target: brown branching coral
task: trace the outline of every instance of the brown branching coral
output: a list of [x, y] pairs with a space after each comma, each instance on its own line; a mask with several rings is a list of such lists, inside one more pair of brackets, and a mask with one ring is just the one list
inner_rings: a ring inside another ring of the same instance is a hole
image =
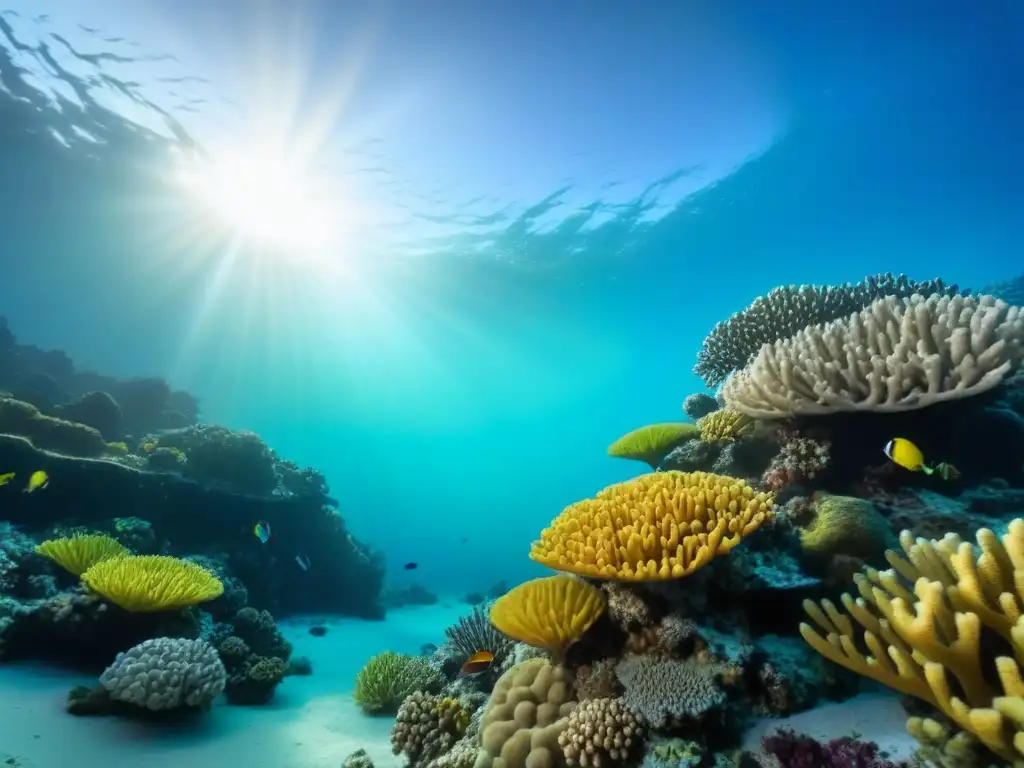
[[792, 285], [779, 287], [758, 298], [748, 307], [716, 325], [703, 342], [694, 371], [711, 387], [717, 386], [733, 371], [743, 368], [757, 355], [762, 346], [792, 336], [804, 328], [845, 317], [866, 307], [873, 301], [887, 296], [908, 297], [914, 294], [956, 294], [957, 285], [947, 286], [940, 280], [912, 281], [904, 275], [897, 276], [885, 273], [868, 277], [856, 284], [809, 286]]
[[687, 576], [740, 543], [743, 537], [758, 529], [772, 511], [773, 495], [757, 493], [740, 479], [700, 472], [688, 473], [669, 471], [649, 474], [605, 488], [594, 497], [569, 506], [551, 523], [531, 549], [530, 558], [549, 567], [592, 577], [626, 581], [658, 581]]
[[411, 768], [425, 768], [436, 758], [449, 751], [466, 730], [471, 716], [456, 698], [431, 695], [418, 691], [409, 695], [400, 706], [391, 735], [392, 753], [405, 755]]
[[[829, 601], [803, 603], [810, 617], [824, 635], [806, 623], [799, 628], [806, 641], [826, 658], [899, 691], [931, 703], [960, 728], [973, 734], [993, 752], [1016, 765], [1024, 765], [1024, 687], [1019, 666], [1024, 660], [1024, 520], [1015, 519], [1001, 539], [986, 528], [977, 532], [980, 555], [971, 544], [951, 534], [938, 541], [916, 540], [906, 531], [899, 538], [905, 556], [889, 551], [890, 571], [867, 570], [855, 578], [860, 597], [841, 596], [845, 614]], [[981, 650], [983, 629], [1004, 643], [1008, 653], [992, 658]]]
[[569, 716], [565, 730], [558, 737], [567, 765], [585, 768], [600, 768], [627, 764], [642, 746], [645, 734], [642, 719], [618, 698], [598, 698], [580, 703]]

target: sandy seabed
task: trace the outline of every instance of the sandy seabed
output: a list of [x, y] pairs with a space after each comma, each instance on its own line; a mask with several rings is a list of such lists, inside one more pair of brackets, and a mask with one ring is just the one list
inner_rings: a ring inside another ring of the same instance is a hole
[[[0, 765], [42, 768], [339, 768], [349, 753], [364, 748], [378, 768], [398, 768], [403, 762], [391, 754], [389, 739], [392, 718], [370, 718], [362, 714], [351, 698], [354, 676], [368, 657], [385, 650], [416, 654], [424, 644], [442, 642], [445, 629], [467, 610], [465, 605], [443, 604], [390, 611], [385, 622], [369, 622], [347, 619], [326, 621], [328, 635], [317, 638], [308, 634], [309, 619], [282, 623], [281, 629], [294, 646], [295, 655], [309, 656], [313, 664], [313, 676], [286, 678], [271, 704], [260, 708], [234, 707], [220, 703], [189, 727], [137, 723], [111, 718], [84, 718], [68, 715], [63, 707], [68, 690], [76, 684], [95, 684], [95, 679], [36, 665], [7, 665], [0, 668]], [[847, 735], [853, 730], [880, 743], [896, 757], [908, 757], [914, 745], [902, 730], [905, 717], [894, 697], [871, 694], [837, 705], [827, 705], [783, 721], [762, 724], [748, 735], [747, 744], [755, 748], [760, 734], [781, 723], [823, 738]]]

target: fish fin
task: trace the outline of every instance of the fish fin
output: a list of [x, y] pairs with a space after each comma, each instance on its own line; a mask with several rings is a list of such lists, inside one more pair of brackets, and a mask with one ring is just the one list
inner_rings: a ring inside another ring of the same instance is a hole
[[927, 465], [922, 463], [921, 466], [921, 470], [924, 474], [929, 476], [934, 474], [935, 469]]

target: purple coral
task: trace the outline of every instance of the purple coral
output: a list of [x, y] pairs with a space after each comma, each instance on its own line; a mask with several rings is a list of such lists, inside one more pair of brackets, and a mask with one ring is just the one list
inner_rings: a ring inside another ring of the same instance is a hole
[[877, 743], [864, 741], [851, 737], [842, 737], [823, 743], [805, 734], [798, 734], [791, 729], [781, 729], [763, 738], [761, 744], [764, 751], [777, 759], [783, 768], [903, 768], [909, 764], [903, 761], [896, 763], [884, 759]]

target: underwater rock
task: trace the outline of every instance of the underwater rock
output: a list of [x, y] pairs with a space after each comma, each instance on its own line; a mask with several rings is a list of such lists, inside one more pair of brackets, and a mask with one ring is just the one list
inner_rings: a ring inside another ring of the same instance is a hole
[[308, 631], [309, 634], [316, 637], [322, 637], [326, 635], [329, 629], [324, 625], [314, 625], [309, 628]]
[[308, 676], [313, 674], [313, 666], [311, 660], [305, 656], [298, 656], [290, 659], [287, 664], [285, 676]]
[[57, 405], [54, 409], [55, 415], [66, 420], [86, 425], [99, 431], [106, 441], [117, 441], [123, 436], [122, 412], [119, 405], [107, 392], [95, 391], [85, 394], [67, 403]]
[[438, 597], [421, 584], [415, 584], [404, 587], [385, 589], [382, 598], [383, 603], [389, 608], [397, 608], [409, 606], [422, 606], [433, 605], [438, 602]]
[[374, 768], [374, 764], [364, 749], [359, 749], [348, 756], [342, 764], [342, 768]]
[[[384, 616], [379, 598], [384, 576], [383, 560], [347, 532], [344, 520], [324, 496], [252, 496], [204, 486], [177, 475], [135, 469], [117, 461], [59, 456], [37, 449], [25, 438], [0, 434], [0, 467], [26, 476], [43, 465], [54, 481], [43, 493], [7, 495], [3, 516], [12, 524], [42, 530], [68, 518], [69, 510], [74, 510], [74, 528], [85, 531], [110, 531], [113, 520], [129, 521], [144, 512], [145, 522], [159, 533], [159, 542], [170, 542], [176, 552], [221, 552], [229, 574], [245, 583], [251, 603], [274, 608], [277, 613], [336, 613], [374, 619]], [[273, 531], [273, 548], [254, 547], [251, 540], [238, 534], [250, 530], [258, 519], [269, 523]], [[292, 555], [281, 559], [274, 554], [281, 551], [301, 552], [312, 566], [307, 571], [299, 567]], [[335, 584], [361, 584], [360, 590], [336, 589]]]
[[[7, 397], [0, 397], [0, 437], [16, 436], [23, 438], [36, 448], [65, 456], [82, 457], [100, 457], [108, 452], [107, 444], [100, 432], [91, 427], [46, 415], [33, 405]], [[30, 470], [24, 470], [27, 474], [37, 469], [39, 465]]]
[[720, 409], [720, 405], [714, 397], [705, 393], [693, 393], [685, 398], [683, 405], [683, 411], [689, 418], [695, 422], [703, 417]]
[[661, 462], [660, 469], [665, 470], [676, 470], [685, 472], [702, 471], [710, 471], [724, 448], [719, 444], [711, 443], [698, 439], [691, 439], [673, 449]]

